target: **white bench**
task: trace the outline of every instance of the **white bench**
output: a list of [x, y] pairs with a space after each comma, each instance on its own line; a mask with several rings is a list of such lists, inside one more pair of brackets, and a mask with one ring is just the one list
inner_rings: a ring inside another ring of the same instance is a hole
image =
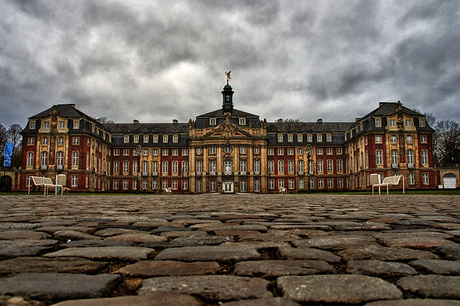
[[172, 190], [171, 187], [167, 187], [169, 188], [164, 189], [164, 194], [172, 194]]
[[279, 193], [287, 193], [287, 189], [285, 187], [281, 187], [280, 189], [279, 187]]
[[402, 180], [403, 194], [405, 194], [404, 180], [404, 176], [402, 175], [398, 175], [396, 176], [391, 176], [385, 177], [381, 183], [378, 183], [372, 184], [372, 194], [374, 194], [374, 187], [378, 187], [379, 189], [379, 194], [381, 194], [381, 187], [385, 187], [386, 185], [387, 190], [387, 194], [389, 194], [389, 185], [399, 185], [402, 177]]
[[[43, 187], [44, 191], [44, 195], [48, 194], [49, 188], [54, 188], [55, 190], [55, 195], [57, 195], [57, 187], [61, 188], [61, 196], [63, 193], [63, 185], [53, 184], [51, 178], [41, 177], [35, 176], [31, 176], [30, 178], [32, 182], [35, 186], [38, 186]], [[29, 182], [28, 190], [28, 194], [30, 194], [30, 188], [31, 184]]]

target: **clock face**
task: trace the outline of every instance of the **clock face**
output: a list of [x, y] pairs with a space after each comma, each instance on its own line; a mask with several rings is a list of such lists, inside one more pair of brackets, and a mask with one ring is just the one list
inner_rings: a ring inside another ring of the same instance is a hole
[[225, 104], [225, 108], [229, 109], [230, 107], [230, 105], [229, 104]]

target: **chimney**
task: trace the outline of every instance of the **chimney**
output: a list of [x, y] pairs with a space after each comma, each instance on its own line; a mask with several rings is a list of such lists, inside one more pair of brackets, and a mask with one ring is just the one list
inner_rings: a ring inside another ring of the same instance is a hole
[[318, 118], [320, 119], [317, 119], [317, 123], [322, 123], [323, 122], [322, 118]]
[[134, 119], [133, 122], [133, 124], [139, 124], [139, 121], [136, 119]]
[[178, 124], [178, 120], [177, 119], [173, 119], [173, 124]]
[[276, 121], [279, 123], [283, 123], [283, 118], [282, 120], [281, 118]]

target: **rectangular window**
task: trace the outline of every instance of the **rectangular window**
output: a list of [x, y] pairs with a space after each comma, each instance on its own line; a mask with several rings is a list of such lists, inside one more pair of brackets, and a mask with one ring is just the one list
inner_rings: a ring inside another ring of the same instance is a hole
[[129, 137], [130, 136], [126, 135], [124, 137], [124, 143], [129, 143]]
[[323, 179], [318, 179], [318, 188], [322, 188], [320, 189], [324, 188], [324, 183]]
[[126, 190], [129, 188], [129, 181], [127, 180], [123, 180], [123, 189]]
[[35, 129], [36, 127], [36, 122], [34, 121], [30, 121], [29, 128], [31, 129]]
[[149, 136], [148, 135], [144, 135], [143, 138], [143, 142], [144, 144], [149, 143]]
[[328, 179], [328, 188], [334, 188], [334, 186], [333, 179]]
[[211, 146], [210, 148], [209, 146], [209, 154], [216, 154], [216, 150], [217, 151], [215, 146]]
[[240, 154], [246, 154], [246, 146], [241, 146], [240, 149]]
[[201, 160], [197, 160], [196, 163], [196, 170], [197, 174], [201, 174], [202, 172], [202, 162]]
[[258, 160], [254, 160], [254, 169], [255, 175], [258, 175], [260, 172], [260, 161]]
[[216, 160], [210, 160], [209, 163], [209, 172], [212, 174], [210, 175], [215, 175], [216, 173]]
[[158, 139], [158, 135], [153, 135], [153, 141], [154, 143], [158, 143], [159, 137]]
[[123, 164], [123, 173], [129, 173], [129, 163], [128, 161], [124, 161]]
[[155, 192], [158, 188], [158, 181], [157, 180], [153, 180], [152, 183], [152, 188]]
[[289, 179], [288, 182], [288, 188], [290, 189], [294, 189], [295, 187], [295, 181], [293, 179]]
[[178, 149], [172, 149], [172, 155], [174, 156], [178, 156], [178, 151], [179, 153]]
[[405, 120], [405, 126], [407, 127], [411, 127], [412, 126], [411, 121], [412, 120], [409, 119]]
[[419, 126], [421, 127], [425, 127], [426, 125], [425, 120], [423, 119], [419, 119]]
[[170, 150], [166, 149], [163, 149], [162, 152], [162, 156], [168, 156], [169, 151], [168, 153], [168, 151]]
[[343, 152], [342, 148], [337, 148], [336, 151], [337, 155], [342, 155], [343, 153]]
[[396, 150], [392, 150], [391, 153], [392, 162], [392, 166], [393, 168], [397, 168], [398, 166], [398, 151]]
[[158, 149], [153, 149], [152, 154], [154, 156], [158, 156]]
[[422, 161], [422, 165], [428, 165], [428, 152], [429, 151], [423, 150], [421, 152]]
[[45, 121], [44, 123], [43, 121], [43, 128], [45, 129], [49, 129], [50, 125], [50, 122], [49, 121]]
[[183, 190], [188, 190], [188, 180], [183, 180], [182, 182], [182, 186]]
[[63, 137], [59, 137], [58, 140], [58, 144], [60, 145], [64, 144], [64, 138]]
[[215, 126], [216, 124], [216, 118], [209, 118], [209, 125], [211, 126]]
[[113, 183], [113, 189], [118, 190], [119, 188], [119, 181], [118, 180], [114, 180]]
[[382, 165], [383, 163], [383, 151], [381, 150], [377, 150], [376, 153], [376, 164], [378, 165]]
[[389, 123], [390, 122], [389, 126], [390, 124], [390, 127], [395, 127], [396, 125], [396, 120], [394, 119], [390, 119]]
[[331, 148], [327, 148], [327, 155], [332, 155], [333, 153], [333, 149]]
[[333, 171], [333, 161], [331, 160], [327, 160], [327, 169], [328, 173], [332, 173]]
[[34, 143], [34, 141], [35, 139], [31, 137], [29, 137], [27, 143], [29, 145], [33, 145]]
[[413, 140], [412, 136], [407, 136], [406, 139], [407, 143], [412, 143]]
[[322, 142], [322, 135], [317, 135], [317, 142]]
[[276, 182], [272, 179], [270, 179], [269, 182], [269, 189], [274, 189], [275, 183]]
[[288, 163], [288, 172], [290, 172], [290, 173], [294, 172], [294, 162], [293, 160], [289, 160]]
[[376, 135], [375, 138], [375, 143], [382, 143], [382, 136], [380, 135]]
[[246, 160], [240, 160], [240, 169], [241, 175], [245, 175], [247, 170], [247, 164]]
[[274, 155], [274, 149], [270, 148], [268, 150], [268, 155]]
[[172, 173], [177, 174], [178, 172], [178, 161], [173, 161], [172, 164]]
[[143, 156], [148, 156], [149, 154], [149, 150], [148, 149], [144, 149], [143, 152]]
[[343, 188], [343, 179], [341, 178], [339, 178], [337, 183], [338, 187], [339, 188]]
[[182, 156], [188, 156], [188, 149], [182, 149]]
[[71, 178], [71, 186], [73, 187], [77, 187], [78, 185], [78, 175], [72, 175]]
[[80, 138], [78, 137], [73, 137], [72, 139], [72, 143], [75, 145], [79, 145], [80, 141]]
[[284, 188], [284, 180], [278, 180], [278, 187], [279, 189]]
[[173, 143], [178, 143], [178, 135], [173, 135]]
[[317, 168], [318, 172], [323, 172], [323, 162], [322, 160], [318, 160], [317, 164]]
[[162, 142], [164, 143], [168, 143], [168, 140], [169, 136], [167, 135], [163, 135], [163, 136], [162, 140], [163, 138]]
[[304, 180], [303, 179], [299, 179], [298, 186], [299, 184], [299, 189], [304, 189]]
[[427, 173], [423, 173], [422, 175], [423, 183], [424, 185], [428, 185], [429, 183], [429, 174]]
[[239, 125], [244, 125], [242, 126], [246, 125], [246, 118], [239, 118]]
[[326, 137], [326, 141], [328, 142], [332, 142], [332, 135], [328, 134]]
[[297, 142], [303, 142], [303, 135], [301, 134], [297, 134]]
[[390, 136], [390, 142], [393, 143], [397, 143], [397, 137], [395, 135], [391, 135], [393, 136]]
[[377, 118], [376, 117], [375, 122], [376, 127], [381, 127], [381, 119], [379, 118]]
[[114, 149], [113, 154], [115, 156], [119, 156], [120, 154], [120, 150], [118, 149]]
[[129, 155], [130, 151], [129, 149], [124, 149], [123, 152], [123, 156], [129, 156], [130, 154]]
[[421, 143], [427, 143], [427, 136], [421, 136]]
[[255, 179], [254, 182], [254, 192], [260, 192], [260, 181], [259, 179]]
[[273, 173], [274, 171], [274, 162], [273, 160], [269, 160], [268, 163], [268, 171], [269, 173]]
[[294, 155], [294, 149], [293, 148], [289, 148], [288, 151], [288, 155]]
[[293, 142], [293, 135], [292, 134], [288, 134], [288, 142]]
[[312, 142], [312, 136], [313, 135], [309, 134], [307, 136], [307, 142]]
[[278, 134], [278, 141], [279, 143], [283, 142], [283, 135], [282, 134]]
[[409, 173], [408, 176], [408, 184], [410, 185], [414, 185], [415, 183], [415, 177], [414, 173]]
[[182, 173], [186, 174], [188, 171], [188, 162], [186, 161], [182, 161]]
[[75, 152], [72, 152], [72, 166], [74, 167], [78, 167], [79, 163], [79, 153], [77, 151], [73, 151]]
[[284, 149], [280, 148], [282, 149], [278, 149], [278, 155], [284, 155]]
[[65, 127], [65, 121], [59, 121], [59, 129], [64, 129]]
[[337, 171], [339, 172], [343, 172], [343, 162], [340, 158], [338, 161], [337, 159]]
[[134, 137], [134, 143], [139, 143], [139, 137], [140, 136], [136, 135]]
[[283, 160], [279, 160], [278, 163], [278, 172], [279, 174], [283, 174], [284, 172], [284, 162]]
[[323, 153], [323, 149], [322, 148], [318, 148], [317, 151], [317, 155], [322, 155]]
[[114, 174], [118, 174], [119, 172], [119, 163], [118, 161], [114, 161], [113, 165], [114, 169]]
[[155, 177], [158, 173], [158, 163], [157, 161], [153, 161], [152, 164], [152, 172]]
[[168, 172], [168, 161], [163, 161], [162, 164], [162, 172], [163, 174], [167, 174]]
[[301, 155], [299, 156], [303, 155], [303, 149], [302, 148], [298, 148], [298, 155]]

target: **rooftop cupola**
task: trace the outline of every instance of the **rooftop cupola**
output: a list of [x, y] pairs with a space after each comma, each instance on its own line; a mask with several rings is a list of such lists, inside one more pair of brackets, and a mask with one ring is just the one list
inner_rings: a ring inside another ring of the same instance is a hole
[[224, 73], [227, 75], [227, 83], [224, 87], [222, 92], [223, 98], [223, 102], [222, 107], [224, 111], [232, 111], [233, 109], [233, 93], [234, 93], [230, 84], [229, 83], [229, 79], [231, 79], [230, 75], [231, 71], [227, 72]]

